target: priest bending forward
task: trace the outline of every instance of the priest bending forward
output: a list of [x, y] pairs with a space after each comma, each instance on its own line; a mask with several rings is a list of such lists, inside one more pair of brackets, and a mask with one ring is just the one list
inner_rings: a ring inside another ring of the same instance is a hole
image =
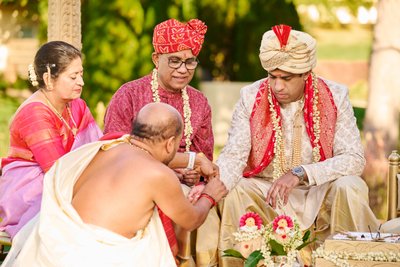
[[192, 205], [185, 197], [179, 181], [171, 168], [187, 166], [188, 154], [176, 154], [182, 134], [182, 120], [179, 112], [171, 106], [161, 103], [153, 103], [145, 106], [139, 113], [133, 125], [132, 134], [114, 140], [94, 142], [72, 152], [59, 159], [48, 172], [45, 177], [41, 212], [24, 227], [14, 239], [12, 248], [3, 265], [10, 266], [176, 266], [175, 262], [159, 217], [156, 205], [177, 224], [188, 230], [193, 230], [202, 224], [211, 208], [227, 193], [225, 186], [218, 178], [211, 162], [202, 157], [196, 157], [195, 167], [204, 175], [209, 177], [208, 183]]

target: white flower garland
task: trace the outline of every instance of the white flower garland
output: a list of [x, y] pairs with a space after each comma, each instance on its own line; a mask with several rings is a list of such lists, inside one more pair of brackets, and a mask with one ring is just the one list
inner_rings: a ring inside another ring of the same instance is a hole
[[349, 267], [351, 266], [348, 260], [367, 261], [390, 262], [400, 262], [400, 253], [392, 252], [394, 251], [388, 252], [365, 252], [361, 253], [353, 252], [340, 251], [340, 252], [331, 251], [329, 252], [324, 250], [322, 246], [314, 250], [312, 255], [314, 263], [317, 258], [322, 258], [333, 263], [335, 266], [344, 267]]
[[[262, 236], [264, 241], [261, 242], [261, 246], [260, 250], [264, 258], [263, 260], [263, 266], [270, 267], [274, 267], [276, 263], [282, 264], [278, 266], [287, 267], [292, 267], [297, 261], [297, 252], [296, 248], [302, 243], [301, 231], [297, 222], [296, 222], [293, 229], [291, 233], [292, 235], [291, 242], [284, 244], [284, 249], [288, 251], [286, 256], [271, 256], [271, 247], [266, 240], [274, 239], [272, 225], [269, 225], [265, 227], [262, 225], [260, 229], [251, 231], [240, 230], [237, 232], [232, 233], [236, 242], [244, 242], [254, 240]], [[280, 262], [277, 262], [277, 259], [280, 259]]]
[[37, 77], [33, 64], [29, 64], [28, 69], [28, 76], [31, 83], [34, 87], [38, 86], [39, 84], [37, 80]]
[[[297, 252], [296, 248], [301, 245], [302, 241], [301, 231], [297, 222], [298, 221], [294, 221], [294, 227], [290, 234], [292, 234], [290, 243], [282, 244], [287, 252], [286, 261], [285, 263], [281, 261], [282, 266], [288, 266], [292, 267], [295, 262], [296, 262], [297, 258]], [[271, 255], [271, 249], [266, 241], [261, 247], [261, 251], [265, 260], [264, 264], [268, 267], [273, 267], [274, 262]], [[273, 235], [273, 230], [271, 224], [265, 228], [263, 235], [265, 240], [275, 239]]]
[[[185, 144], [186, 144], [185, 148], [186, 152], [190, 152], [190, 147], [192, 143], [190, 138], [193, 132], [193, 129], [191, 123], [191, 110], [189, 100], [189, 95], [188, 97], [186, 86], [181, 90], [181, 91], [183, 102], [184, 128]], [[157, 103], [160, 102], [160, 98], [158, 92], [158, 76], [157, 69], [154, 68], [152, 74], [151, 86], [153, 97], [153, 101]]]
[[271, 90], [269, 82], [268, 84], [268, 100], [270, 105], [269, 106], [271, 113], [273, 129], [275, 133], [274, 154], [275, 155], [273, 161], [273, 180], [275, 180], [282, 176], [284, 174], [283, 167], [284, 166], [280, 166], [281, 160], [281, 159], [284, 155], [281, 154], [284, 153], [282, 127], [281, 129], [280, 122], [281, 118], [278, 116], [273, 103]]
[[[281, 117], [277, 113], [274, 107], [270, 85], [268, 82], [268, 94], [269, 108], [270, 108], [273, 127], [275, 134], [274, 152], [273, 167], [273, 180], [275, 180], [282, 176], [285, 172], [285, 167], [282, 163], [285, 157], [284, 152], [284, 146], [282, 128], [280, 124]], [[320, 136], [320, 113], [318, 110], [318, 106], [319, 96], [318, 92], [317, 79], [314, 73], [311, 73], [312, 77], [312, 85], [314, 90], [313, 103], [313, 126], [315, 135], [313, 153], [313, 162], [320, 162], [320, 148], [319, 144]]]
[[[288, 252], [287, 256], [271, 256], [270, 251], [270, 250], [265, 243], [263, 243], [261, 249], [264, 259], [262, 260], [263, 264], [262, 266], [269, 267], [276, 267], [276, 264], [280, 264], [277, 266], [284, 267], [293, 267], [296, 262], [297, 264], [297, 252], [298, 251], [294, 250]], [[281, 259], [278, 263], [277, 259], [279, 258]], [[268, 251], [265, 254], [264, 251]]]
[[313, 103], [313, 114], [314, 130], [315, 138], [313, 142], [314, 143], [313, 154], [313, 158], [314, 162], [319, 162], [320, 160], [320, 147], [318, 143], [319, 143], [320, 137], [320, 112], [318, 111], [318, 107], [317, 107], [319, 99], [319, 92], [317, 84], [317, 79], [314, 73], [311, 73], [312, 77], [312, 85], [314, 90]]
[[236, 241], [238, 242], [249, 241], [261, 237], [264, 231], [264, 226], [261, 226], [261, 229], [253, 231], [251, 231], [239, 230], [238, 232], [234, 232], [233, 235]]

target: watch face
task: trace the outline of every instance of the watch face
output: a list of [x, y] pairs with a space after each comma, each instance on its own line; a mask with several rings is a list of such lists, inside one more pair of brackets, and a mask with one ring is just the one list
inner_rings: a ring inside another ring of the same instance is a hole
[[293, 174], [300, 177], [304, 177], [305, 174], [303, 168], [300, 166], [293, 168], [292, 173], [293, 171]]

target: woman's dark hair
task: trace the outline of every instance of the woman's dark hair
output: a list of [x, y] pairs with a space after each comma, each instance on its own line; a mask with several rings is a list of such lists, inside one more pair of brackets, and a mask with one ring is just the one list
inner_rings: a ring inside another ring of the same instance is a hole
[[50, 67], [51, 73], [51, 77], [54, 79], [58, 77], [70, 64], [74, 60], [79, 57], [81, 59], [81, 53], [78, 49], [71, 45], [65, 42], [61, 41], [51, 41], [41, 46], [37, 52], [35, 56], [34, 63], [34, 67], [37, 78], [38, 86], [40, 88], [44, 88], [45, 84], [43, 78], [43, 74], [48, 71], [47, 67]]

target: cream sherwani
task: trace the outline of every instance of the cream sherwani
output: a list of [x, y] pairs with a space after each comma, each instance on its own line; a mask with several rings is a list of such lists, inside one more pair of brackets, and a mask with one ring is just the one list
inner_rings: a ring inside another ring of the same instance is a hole
[[149, 266], [176, 267], [174, 260], [156, 208], [147, 226], [130, 239], [100, 227], [84, 223], [71, 204], [73, 188], [76, 181], [86, 167], [104, 144], [109, 144], [114, 141], [102, 141], [86, 145], [60, 158], [46, 174], [44, 180], [44, 186], [41, 212], [22, 228], [15, 238], [10, 252], [2, 266], [23, 266], [47, 266], [61, 267], [80, 266]]
[[[247, 162], [251, 147], [250, 119], [256, 95], [263, 79], [241, 89], [241, 97], [236, 105], [232, 120], [228, 141], [216, 162], [220, 169], [221, 179], [231, 191], [219, 207], [221, 218], [218, 246], [220, 256], [223, 250], [234, 247], [234, 239], [232, 233], [237, 231], [240, 217], [248, 211], [258, 212], [266, 223], [272, 221], [278, 212], [297, 217], [303, 230], [311, 228], [324, 239], [329, 232], [342, 230], [367, 231], [369, 224], [372, 229], [376, 229], [378, 223], [368, 204], [368, 188], [366, 184], [360, 177], [365, 164], [363, 150], [352, 107], [348, 98], [348, 90], [345, 86], [329, 81], [325, 81], [332, 93], [337, 110], [337, 119], [333, 150], [333, 157], [322, 162], [312, 163], [312, 147], [307, 133], [303, 116], [302, 115], [301, 164], [307, 173], [310, 186], [298, 186], [290, 194], [288, 204], [281, 209], [274, 210], [265, 203], [265, 198], [272, 182], [272, 163], [268, 166], [256, 177], [244, 178], [242, 174]], [[286, 162], [290, 162], [292, 156], [293, 122], [295, 113], [300, 107], [300, 101], [281, 106], [282, 124], [284, 139]], [[215, 216], [207, 219], [201, 229], [202, 233], [211, 232], [218, 235], [215, 223]], [[224, 257], [220, 259], [221, 266], [235, 266], [234, 260]], [[211, 243], [208, 252], [212, 251]]]

